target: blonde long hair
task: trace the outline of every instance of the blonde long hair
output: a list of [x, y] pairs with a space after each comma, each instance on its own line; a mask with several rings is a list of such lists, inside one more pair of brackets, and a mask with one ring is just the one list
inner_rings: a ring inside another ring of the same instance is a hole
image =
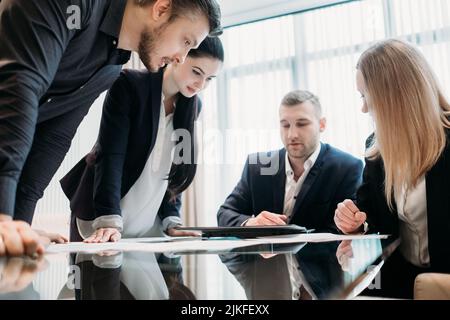
[[407, 190], [416, 186], [420, 179], [436, 164], [446, 145], [446, 135], [445, 128], [450, 128], [450, 105], [442, 93], [435, 75], [423, 55], [413, 46], [400, 40], [389, 39], [376, 44], [364, 52], [359, 60], [357, 68], [361, 71], [366, 85], [366, 102], [375, 122], [375, 139], [366, 154], [371, 160], [381, 156], [385, 171], [385, 195], [389, 206], [392, 210], [393, 195], [401, 193], [403, 186]]

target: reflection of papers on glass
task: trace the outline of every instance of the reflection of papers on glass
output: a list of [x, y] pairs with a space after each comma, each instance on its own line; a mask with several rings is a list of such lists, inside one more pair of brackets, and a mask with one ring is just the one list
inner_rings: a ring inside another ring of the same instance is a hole
[[[229, 250], [210, 250], [202, 252], [204, 254], [219, 254], [232, 253], [250, 255], [264, 255], [271, 256], [269, 255], [288, 254], [294, 254], [300, 251], [307, 243], [294, 243], [278, 244], [262, 243], [259, 241], [257, 242], [252, 242], [252, 244], [248, 246], [242, 247], [236, 247]], [[195, 254], [199, 253], [188, 249], [188, 251], [181, 251], [174, 253], [177, 255], [184, 255]]]
[[66, 244], [54, 244], [49, 246], [46, 253], [56, 253], [79, 252], [94, 253], [104, 251], [132, 251], [155, 252], [176, 252], [199, 251], [226, 251], [238, 248], [263, 243], [259, 240], [213, 240], [209, 241], [197, 240], [193, 240], [189, 241], [166, 242], [160, 243], [149, 243], [125, 242], [107, 243], [91, 244], [79, 242], [75, 242]]
[[381, 261], [380, 263], [369, 270], [362, 276], [360, 282], [357, 282], [352, 289], [345, 297], [345, 299], [350, 300], [354, 299], [360, 295], [365, 289], [370, 287], [376, 277], [379, 273], [381, 269], [384, 264], [384, 261]]
[[164, 242], [179, 241], [190, 240], [194, 240], [197, 238], [193, 237], [170, 237], [166, 236], [168, 237], [158, 237], [138, 238], [133, 238], [121, 239], [120, 242], [127, 243], [153, 243]]
[[390, 236], [386, 235], [379, 235], [375, 234], [371, 235], [341, 235], [326, 233], [315, 233], [309, 234], [287, 235], [283, 236], [263, 237], [257, 239], [259, 240], [266, 241], [263, 243], [270, 243], [277, 244], [286, 243], [309, 242], [329, 242], [333, 241], [356, 240], [383, 239], [386, 239]]
[[288, 243], [274, 244], [270, 243], [258, 244], [255, 246], [234, 249], [233, 252], [239, 252], [247, 254], [295, 254], [299, 252], [307, 243], [303, 242], [297, 242], [295, 243]]

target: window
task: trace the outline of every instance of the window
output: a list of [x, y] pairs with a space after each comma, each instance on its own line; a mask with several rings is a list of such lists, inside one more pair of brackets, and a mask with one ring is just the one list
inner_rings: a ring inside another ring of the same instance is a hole
[[[355, 67], [360, 54], [375, 41], [391, 37], [400, 37], [417, 44], [422, 50], [434, 69], [444, 89], [450, 85], [450, 3], [446, 0], [364, 0], [346, 3], [226, 29], [222, 38], [226, 53], [226, 60], [224, 68], [216, 83], [216, 89], [205, 91], [202, 124], [203, 132], [219, 131], [222, 136], [219, 154], [212, 163], [202, 166], [207, 172], [199, 183], [212, 196], [202, 197], [205, 215], [200, 221], [205, 225], [215, 224], [215, 212], [239, 180], [246, 157], [249, 153], [272, 150], [283, 147], [278, 132], [278, 108], [283, 95], [294, 89], [307, 89], [318, 95], [328, 122], [327, 128], [322, 137], [323, 141], [363, 159], [365, 139], [374, 131], [370, 117], [361, 113], [361, 100], [355, 84]], [[203, 139], [204, 148], [211, 149], [212, 140]], [[211, 153], [203, 152], [203, 157], [211, 159]], [[230, 138], [233, 134], [241, 138]]]
[[[448, 0], [361, 0], [226, 29], [222, 37], [226, 53], [225, 67], [217, 80], [216, 87], [206, 91], [203, 98], [204, 104], [201, 119], [204, 164], [200, 164], [195, 182], [197, 211], [195, 220], [198, 225], [215, 226], [217, 210], [237, 183], [240, 177], [246, 156], [250, 153], [277, 149], [283, 147], [278, 132], [278, 107], [283, 96], [292, 89], [308, 89], [319, 96], [328, 124], [326, 131], [322, 137], [323, 141], [363, 159], [365, 140], [373, 130], [370, 118], [361, 112], [362, 103], [355, 82], [356, 64], [361, 53], [373, 42], [392, 37], [400, 37], [416, 44], [420, 47], [435, 71], [446, 94], [450, 85], [450, 4]], [[220, 272], [221, 268], [210, 263], [211, 277], [210, 282], [228, 283], [229, 274]], [[214, 292], [214, 296], [226, 298], [227, 290], [241, 291], [230, 282], [229, 287], [203, 288]], [[210, 139], [213, 132], [223, 139]], [[237, 138], [222, 138], [233, 135]]]

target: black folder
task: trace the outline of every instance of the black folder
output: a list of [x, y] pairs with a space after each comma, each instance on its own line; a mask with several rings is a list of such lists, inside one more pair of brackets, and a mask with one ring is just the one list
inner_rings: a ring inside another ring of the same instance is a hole
[[248, 238], [254, 238], [267, 236], [288, 235], [296, 234], [309, 233], [313, 232], [315, 230], [309, 230], [304, 227], [296, 225], [286, 225], [282, 226], [259, 226], [237, 227], [178, 227], [174, 229], [184, 231], [192, 231], [201, 232], [203, 237], [209, 238], [214, 237], [225, 237]]

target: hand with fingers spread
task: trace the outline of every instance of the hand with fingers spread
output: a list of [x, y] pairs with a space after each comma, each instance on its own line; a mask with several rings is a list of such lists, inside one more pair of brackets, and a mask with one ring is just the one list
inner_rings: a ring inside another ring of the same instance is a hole
[[191, 231], [177, 230], [176, 227], [175, 228], [171, 228], [167, 229], [167, 234], [172, 237], [200, 237], [201, 235], [201, 233]]
[[362, 231], [361, 228], [367, 218], [366, 213], [360, 211], [358, 207], [354, 203], [353, 201], [349, 200], [345, 200], [344, 202], [340, 203], [335, 211], [334, 221], [336, 225], [343, 233], [348, 234], [360, 232]]
[[287, 220], [287, 216], [273, 213], [266, 211], [264, 211], [260, 213], [260, 214], [253, 218], [248, 219], [246, 223], [245, 222], [245, 226], [256, 226], [275, 225], [286, 225]]
[[45, 248], [42, 240], [36, 232], [31, 229], [30, 225], [25, 222], [19, 221], [10, 221], [4, 220], [0, 222], [0, 256], [18, 256], [27, 255], [33, 257], [37, 255], [43, 255]]
[[61, 244], [69, 242], [67, 238], [65, 236], [55, 233], [50, 233], [40, 230], [35, 230], [36, 233], [42, 238], [47, 238], [47, 241], [45, 242]]
[[121, 238], [121, 234], [119, 230], [115, 228], [99, 228], [88, 238], [87, 238], [83, 241], [86, 243], [99, 243], [114, 242], [118, 242]]

